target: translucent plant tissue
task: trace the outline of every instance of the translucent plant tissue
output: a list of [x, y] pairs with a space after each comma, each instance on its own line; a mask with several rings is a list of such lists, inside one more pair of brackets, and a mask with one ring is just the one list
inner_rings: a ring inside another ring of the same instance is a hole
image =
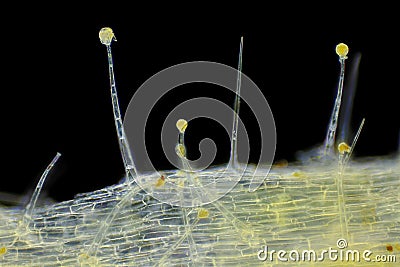
[[[190, 127], [190, 116], [172, 118], [168, 124], [175, 134], [171, 150], [179, 170], [143, 170], [142, 154], [135, 151], [136, 141], [128, 138], [129, 121], [122, 122], [118, 102], [112, 57], [111, 44], [115, 37], [111, 28], [103, 28], [98, 36], [107, 49], [113, 114], [126, 175], [124, 182], [92, 192], [77, 195], [74, 199], [46, 206], [36, 206], [45, 178], [62, 154], [58, 153], [43, 174], [25, 210], [0, 206], [0, 266], [273, 266], [288, 265], [305, 266], [309, 265], [338, 266], [344, 265], [397, 266], [400, 261], [400, 160], [398, 155], [353, 160], [351, 156], [368, 118], [361, 121], [357, 134], [350, 138], [346, 132], [337, 135], [338, 124], [346, 125], [348, 116], [340, 122], [339, 112], [351, 112], [347, 106], [341, 108], [346, 59], [350, 55], [347, 45], [340, 43], [336, 48], [340, 64], [338, 90], [324, 145], [301, 156], [297, 162], [272, 164], [275, 140], [274, 123], [268, 104], [260, 116], [260, 121], [268, 126], [263, 133], [269, 137], [265, 142], [270, 145], [258, 165], [244, 164], [237, 159], [242, 150], [238, 144], [240, 124], [239, 111], [241, 98], [245, 99], [250, 83], [242, 73], [243, 38], [240, 42], [239, 64], [237, 70], [221, 70], [236, 78], [228, 81], [233, 84], [236, 97], [228, 125], [231, 129], [231, 159], [226, 165], [207, 167], [205, 162], [192, 162], [186, 157], [185, 130]], [[203, 63], [199, 65], [184, 65], [184, 70], [206, 67], [216, 73], [222, 66]], [[141, 130], [140, 121], [133, 120], [134, 124]], [[212, 109], [214, 101], [207, 106]]]

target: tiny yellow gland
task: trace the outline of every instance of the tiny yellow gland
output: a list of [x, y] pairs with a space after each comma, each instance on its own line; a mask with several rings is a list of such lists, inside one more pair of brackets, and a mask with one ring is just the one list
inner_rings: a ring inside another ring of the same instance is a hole
[[209, 211], [207, 209], [201, 208], [198, 211], [198, 216], [196, 216], [200, 219], [204, 219], [209, 217]]
[[176, 147], [176, 153], [177, 153], [179, 157], [185, 157], [186, 155], [186, 150], [184, 145], [180, 144], [179, 143]]
[[187, 121], [183, 119], [179, 119], [176, 123], [176, 126], [180, 133], [184, 133], [187, 127], [188, 123]]
[[293, 178], [294, 177], [301, 178], [305, 177], [304, 173], [300, 172], [296, 172], [298, 171], [292, 173]]
[[[398, 243], [393, 246], [397, 249], [396, 250], [400, 251], [400, 243]], [[1, 256], [1, 252], [0, 254]]]
[[336, 46], [336, 52], [338, 56], [342, 59], [346, 59], [347, 57], [347, 55], [349, 51], [349, 49], [347, 45], [343, 43], [341, 43]]
[[98, 266], [98, 259], [95, 257], [93, 257], [86, 253], [80, 253], [78, 257], [78, 261], [84, 266], [88, 265], [91, 266]]
[[164, 185], [166, 181], [165, 182], [165, 177], [163, 174], [162, 176], [158, 178], [155, 185], [156, 187], [160, 187]]
[[338, 150], [340, 154], [349, 153], [351, 148], [350, 147], [349, 145], [348, 145], [344, 142], [340, 143], [338, 146]]
[[185, 184], [185, 181], [184, 180], [180, 180], [177, 184], [177, 185], [179, 188], [183, 188]]
[[182, 176], [186, 176], [186, 172], [185, 172], [181, 170], [177, 170], [176, 175], [180, 177]]
[[85, 253], [80, 253], [82, 254], [79, 254], [78, 258], [80, 262], [84, 261], [89, 259], [91, 257], [89, 255]]
[[116, 40], [115, 36], [111, 28], [107, 27], [105, 27], [101, 29], [99, 33], [99, 37], [102, 44], [106, 45], [110, 45], [113, 40], [117, 41]]
[[1, 256], [7, 253], [7, 248], [5, 247], [0, 247], [0, 256]]

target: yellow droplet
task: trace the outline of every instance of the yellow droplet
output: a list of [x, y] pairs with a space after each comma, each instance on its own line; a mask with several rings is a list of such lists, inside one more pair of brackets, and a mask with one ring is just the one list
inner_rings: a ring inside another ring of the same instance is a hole
[[185, 176], [188, 174], [186, 172], [181, 170], [177, 170], [176, 175], [176, 176], [183, 177], [181, 176]]
[[400, 251], [400, 243], [398, 243], [393, 246], [397, 249], [396, 250]]
[[304, 173], [300, 172], [293, 172], [292, 175], [294, 177], [300, 178], [305, 177]]
[[90, 256], [86, 253], [80, 253], [78, 257], [79, 261], [81, 261], [89, 259]]
[[183, 188], [185, 183], [185, 182], [182, 178], [177, 184], [177, 185], [179, 188]]
[[0, 247], [0, 256], [1, 256], [7, 253], [7, 248], [5, 247]]
[[184, 133], [187, 127], [188, 123], [187, 121], [183, 119], [179, 119], [176, 123], [176, 126], [179, 131], [179, 132]]
[[97, 266], [98, 264], [98, 259], [89, 255], [86, 253], [82, 253], [78, 255], [78, 260], [82, 265]]
[[351, 147], [344, 142], [340, 143], [338, 146], [338, 150], [340, 154], [344, 154], [345, 152], [348, 153], [350, 152]]
[[176, 147], [176, 153], [177, 153], [179, 157], [185, 157], [186, 155], [186, 150], [184, 145], [180, 144], [179, 143]]
[[349, 51], [349, 49], [347, 45], [343, 43], [341, 43], [336, 46], [336, 52], [339, 57], [343, 59], [348, 58], [346, 57]]
[[101, 29], [99, 33], [99, 37], [102, 44], [106, 45], [110, 45], [113, 40], [117, 41], [116, 40], [115, 36], [111, 28], [107, 27], [105, 27]]
[[162, 176], [158, 178], [155, 185], [156, 187], [160, 187], [164, 185], [166, 181], [165, 182], [165, 177], [163, 174]]
[[201, 208], [198, 211], [198, 216], [196, 216], [200, 219], [204, 219], [209, 217], [209, 211], [207, 209]]

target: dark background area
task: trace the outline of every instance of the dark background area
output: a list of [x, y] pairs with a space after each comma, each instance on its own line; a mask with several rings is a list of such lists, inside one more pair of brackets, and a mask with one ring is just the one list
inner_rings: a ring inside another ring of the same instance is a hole
[[[259, 16], [254, 21], [234, 16], [230, 18], [214, 17], [206, 12], [199, 14], [165, 12], [159, 15], [137, 9], [126, 15], [113, 10], [91, 11], [71, 11], [63, 7], [39, 11], [27, 9], [25, 13], [20, 10], [2, 10], [13, 14], [3, 24], [2, 36], [1, 109], [2, 118], [1, 127], [2, 169], [0, 191], [24, 194], [35, 186], [40, 175], [57, 151], [62, 152], [62, 157], [49, 177], [46, 186], [47, 194], [57, 200], [71, 199], [77, 193], [95, 190], [118, 182], [124, 173], [115, 131], [110, 99], [106, 48], [99, 42], [98, 31], [105, 26], [113, 28], [118, 41], [112, 45], [121, 111], [124, 112], [136, 89], [150, 77], [165, 68], [188, 61], [213, 61], [237, 68], [240, 36], [244, 36], [243, 73], [250, 77], [263, 92], [274, 114], [277, 134], [276, 159], [294, 160], [296, 151], [308, 149], [324, 140], [329, 119], [335, 98], [339, 71], [339, 62], [334, 50], [337, 43], [344, 42], [350, 46], [349, 63], [356, 52], [362, 52], [358, 86], [355, 99], [352, 127], [355, 132], [362, 118], [367, 118], [355, 152], [356, 156], [386, 155], [397, 151], [400, 125], [398, 102], [400, 59], [397, 22], [386, 17], [382, 19], [367, 15], [361, 21], [350, 14], [339, 17], [311, 19], [303, 14], [295, 17], [284, 12], [276, 18], [270, 18], [272, 11]], [[183, 100], [195, 96], [206, 96], [219, 99], [232, 106], [234, 96], [222, 88], [204, 84], [193, 84], [177, 89], [158, 103], [150, 117], [148, 135], [149, 152], [157, 168], [170, 168], [161, 151], [160, 134], [163, 117]], [[192, 157], [198, 156], [197, 145], [202, 138], [210, 137], [220, 144], [215, 164], [227, 162], [229, 155], [229, 139], [222, 129], [212, 122], [199, 120], [188, 128], [186, 140]], [[247, 107], [243, 105], [241, 116], [248, 124], [252, 144], [251, 161], [257, 160], [257, 128]]]

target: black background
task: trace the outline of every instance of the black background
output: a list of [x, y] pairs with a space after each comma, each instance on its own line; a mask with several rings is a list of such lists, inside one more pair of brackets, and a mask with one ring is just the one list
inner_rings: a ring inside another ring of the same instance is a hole
[[[120, 105], [123, 114], [136, 89], [151, 76], [167, 67], [189, 61], [213, 61], [237, 68], [240, 36], [244, 36], [243, 71], [261, 88], [274, 114], [277, 134], [276, 160], [283, 159], [293, 160], [296, 151], [309, 148], [323, 141], [334, 101], [339, 71], [339, 62], [334, 50], [337, 43], [344, 42], [350, 46], [349, 63], [356, 52], [362, 52], [359, 81], [355, 101], [352, 127], [355, 131], [362, 118], [366, 117], [366, 123], [355, 152], [356, 156], [386, 155], [397, 151], [399, 135], [399, 110], [398, 105], [400, 44], [398, 40], [398, 20], [383, 12], [367, 14], [361, 19], [355, 18], [355, 12], [346, 12], [330, 7], [334, 15], [326, 18], [324, 8], [314, 17], [299, 11], [292, 15], [283, 10], [271, 9], [260, 14], [245, 12], [239, 6], [226, 17], [220, 15], [229, 11], [210, 12], [214, 6], [203, 6], [204, 11], [196, 13], [197, 8], [173, 12], [157, 8], [160, 14], [153, 9], [146, 10], [133, 6], [121, 13], [121, 9], [104, 8], [83, 10], [77, 7], [26, 6], [2, 10], [10, 15], [3, 23], [1, 48], [2, 54], [1, 90], [2, 138], [2, 169], [0, 191], [24, 194], [35, 185], [42, 172], [58, 150], [63, 156], [48, 179], [46, 188], [48, 195], [57, 200], [70, 199], [77, 193], [95, 190], [118, 182], [124, 173], [115, 131], [110, 100], [106, 48], [99, 42], [98, 31], [105, 26], [113, 28], [118, 41], [112, 44]], [[160, 140], [161, 123], [165, 115], [179, 102], [194, 96], [214, 97], [232, 105], [234, 96], [222, 88], [197, 84], [175, 89], [175, 93], [159, 102], [150, 118], [148, 135], [149, 153], [159, 169], [170, 167], [162, 155]], [[223, 130], [213, 123], [199, 120], [188, 128], [187, 136], [189, 156], [196, 157], [198, 141], [205, 137], [211, 137], [220, 145], [215, 163], [227, 162], [229, 155], [229, 141]], [[253, 119], [247, 107], [243, 104], [242, 117], [249, 125], [253, 147], [251, 161], [257, 160], [257, 145], [259, 141]]]

